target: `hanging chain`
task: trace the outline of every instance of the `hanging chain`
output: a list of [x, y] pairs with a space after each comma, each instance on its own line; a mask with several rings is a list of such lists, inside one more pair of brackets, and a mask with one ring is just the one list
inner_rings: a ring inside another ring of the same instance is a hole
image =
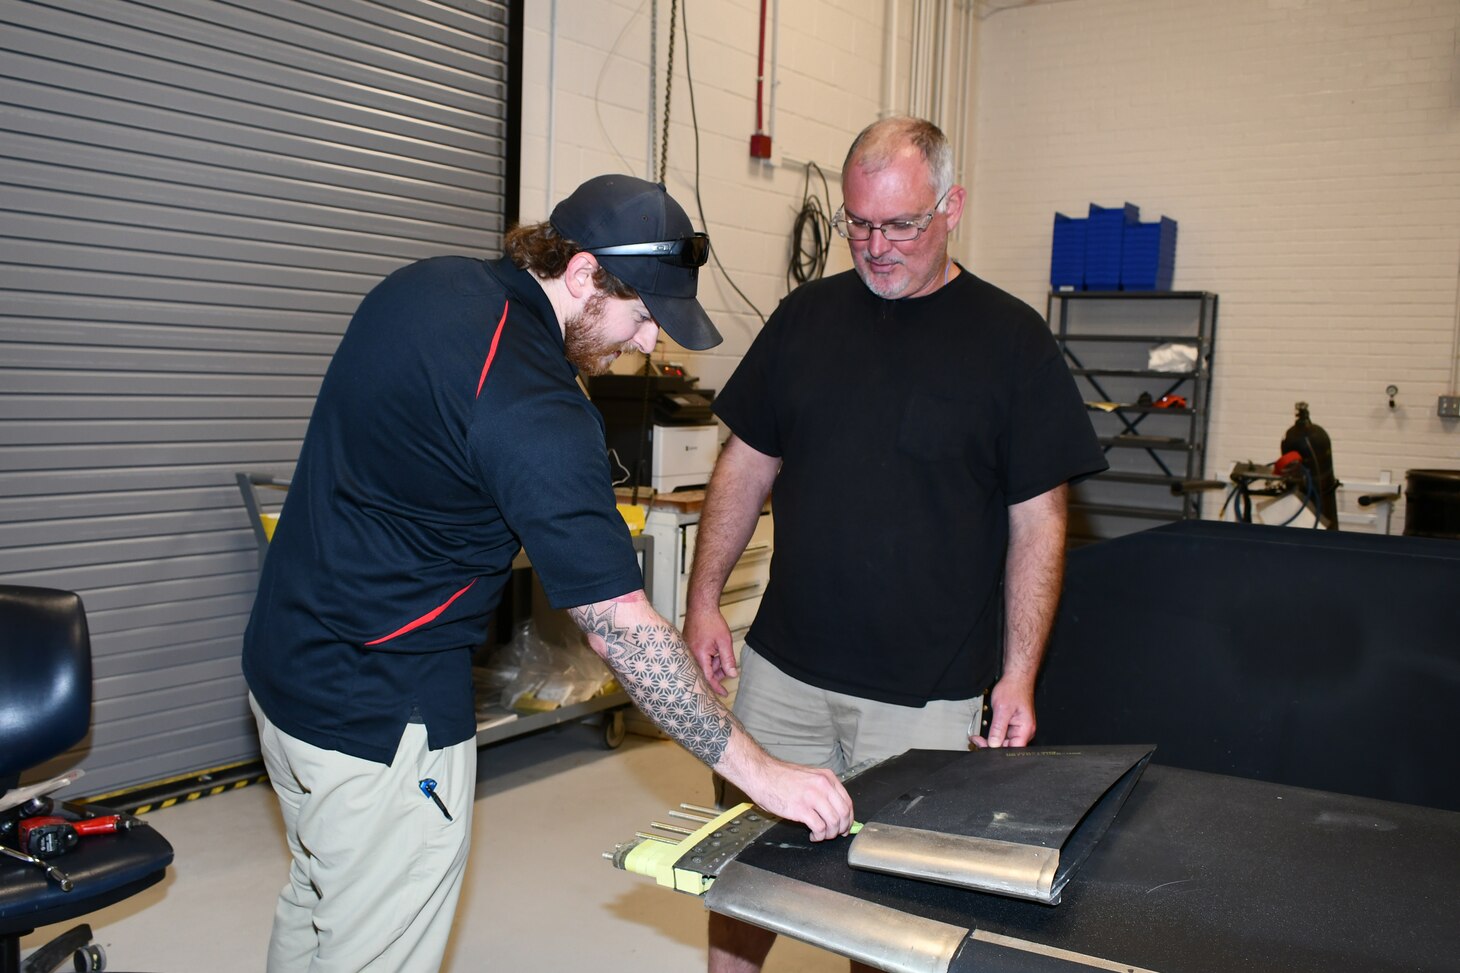
[[670, 115], [676, 28], [676, 19], [678, 0], [670, 0], [670, 18], [668, 38], [665, 101], [657, 182], [663, 184], [665, 180], [669, 134]]

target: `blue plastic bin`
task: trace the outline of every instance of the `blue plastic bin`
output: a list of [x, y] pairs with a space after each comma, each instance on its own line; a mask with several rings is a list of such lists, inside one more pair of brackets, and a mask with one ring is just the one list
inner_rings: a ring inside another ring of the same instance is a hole
[[1120, 287], [1121, 281], [1123, 243], [1127, 226], [1139, 223], [1139, 207], [1127, 202], [1124, 206], [1107, 208], [1091, 203], [1087, 222], [1084, 276], [1084, 286], [1091, 290], [1115, 290]]
[[1084, 286], [1084, 274], [1087, 218], [1071, 218], [1056, 212], [1054, 220], [1051, 255], [1050, 281], [1052, 290], [1081, 290]]
[[1177, 229], [1177, 221], [1163, 216], [1158, 222], [1129, 224], [1125, 227], [1121, 264], [1121, 287], [1125, 290], [1147, 290], [1166, 291], [1171, 289], [1173, 280]]

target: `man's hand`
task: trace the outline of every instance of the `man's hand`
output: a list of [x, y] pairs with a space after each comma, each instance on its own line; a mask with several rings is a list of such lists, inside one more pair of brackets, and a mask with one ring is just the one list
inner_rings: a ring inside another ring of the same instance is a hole
[[692, 610], [685, 615], [684, 638], [689, 651], [698, 665], [708, 687], [719, 696], [728, 695], [722, 680], [737, 678], [738, 672], [730, 631], [722, 613], [716, 608]]
[[731, 435], [721, 450], [710, 481], [697, 532], [692, 569], [686, 592], [685, 640], [709, 688], [717, 695], [726, 696], [723, 680], [739, 676], [731, 638], [719, 604], [727, 580], [752, 535], [779, 468], [779, 458], [763, 454]]
[[821, 841], [848, 834], [853, 821], [852, 802], [843, 785], [830, 770], [803, 766], [776, 760], [756, 747], [747, 773], [737, 773], [738, 768], [725, 767], [720, 771], [763, 809], [782, 818], [800, 822], [808, 827], [812, 841]]
[[1036, 725], [1032, 683], [1024, 684], [1004, 678], [995, 685], [990, 694], [992, 712], [988, 736], [970, 735], [970, 742], [977, 747], [1026, 747], [1034, 736]]
[[830, 771], [789, 764], [768, 755], [717, 697], [710, 693], [679, 633], [652, 608], [642, 590], [614, 598], [569, 609], [569, 614], [584, 633], [590, 646], [613, 670], [640, 710], [686, 749], [737, 786], [768, 812], [806, 824], [817, 841], [848, 833], [852, 822], [852, 804], [843, 786]]
[[1035, 734], [1034, 688], [1057, 607], [1063, 573], [1068, 486], [1064, 484], [1008, 508], [1010, 535], [1005, 568], [1005, 630], [1003, 674], [990, 693], [992, 715], [987, 738], [971, 734], [970, 741], [978, 747], [1026, 746]]

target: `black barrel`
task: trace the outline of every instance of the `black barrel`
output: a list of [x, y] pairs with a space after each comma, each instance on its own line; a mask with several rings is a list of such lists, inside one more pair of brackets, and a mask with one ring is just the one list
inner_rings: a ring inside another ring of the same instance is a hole
[[1406, 505], [1404, 535], [1411, 536], [1460, 539], [1460, 469], [1426, 469], [1406, 471]]

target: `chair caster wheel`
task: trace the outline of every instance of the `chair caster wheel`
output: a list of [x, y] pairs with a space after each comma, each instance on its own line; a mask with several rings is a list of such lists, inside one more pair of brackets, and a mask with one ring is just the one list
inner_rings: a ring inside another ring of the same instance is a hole
[[98, 944], [90, 944], [76, 950], [73, 955], [73, 966], [77, 973], [98, 973], [106, 969], [106, 957], [104, 949]]

